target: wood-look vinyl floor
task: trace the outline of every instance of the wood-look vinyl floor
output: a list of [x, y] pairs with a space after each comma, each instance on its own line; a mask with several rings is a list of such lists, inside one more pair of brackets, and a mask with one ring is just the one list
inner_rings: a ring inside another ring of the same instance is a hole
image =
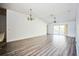
[[33, 38], [25, 39], [12, 42], [7, 43], [3, 48], [0, 48], [0, 55], [3, 56], [76, 56], [76, 51], [75, 42], [75, 38], [62, 35], [45, 35], [47, 36], [42, 36]]

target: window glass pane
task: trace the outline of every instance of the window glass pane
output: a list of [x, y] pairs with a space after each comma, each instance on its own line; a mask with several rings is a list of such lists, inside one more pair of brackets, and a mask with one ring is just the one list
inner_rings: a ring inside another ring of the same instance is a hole
[[64, 30], [65, 26], [64, 25], [60, 25], [60, 34], [64, 34]]
[[54, 34], [59, 34], [59, 27], [60, 26], [56, 25], [54, 27]]
[[64, 31], [65, 27], [64, 25], [54, 25], [54, 34], [64, 34], [65, 30]]

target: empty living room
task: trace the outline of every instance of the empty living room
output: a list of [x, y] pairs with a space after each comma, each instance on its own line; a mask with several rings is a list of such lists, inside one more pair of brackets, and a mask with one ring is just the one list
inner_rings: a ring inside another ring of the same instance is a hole
[[0, 56], [79, 56], [79, 3], [0, 3]]

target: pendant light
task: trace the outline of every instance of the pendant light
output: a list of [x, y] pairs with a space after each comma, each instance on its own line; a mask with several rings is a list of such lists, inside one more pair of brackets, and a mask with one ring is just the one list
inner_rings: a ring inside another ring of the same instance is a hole
[[30, 21], [34, 20], [32, 13], [32, 9], [30, 7], [29, 12], [27, 19], [28, 20], [32, 20]]
[[53, 20], [53, 23], [56, 23], [56, 17], [52, 14], [50, 15]]

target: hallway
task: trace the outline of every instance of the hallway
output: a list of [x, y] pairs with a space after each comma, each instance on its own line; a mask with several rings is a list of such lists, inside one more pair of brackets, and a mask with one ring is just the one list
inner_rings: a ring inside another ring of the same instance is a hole
[[75, 38], [62, 35], [46, 35], [48, 36], [43, 36], [31, 38], [22, 40], [15, 41], [7, 43], [6, 46], [1, 49], [0, 48], [0, 52], [3, 52], [1, 53], [0, 54], [0, 55], [7, 56], [75, 56], [76, 54], [75, 39]]

